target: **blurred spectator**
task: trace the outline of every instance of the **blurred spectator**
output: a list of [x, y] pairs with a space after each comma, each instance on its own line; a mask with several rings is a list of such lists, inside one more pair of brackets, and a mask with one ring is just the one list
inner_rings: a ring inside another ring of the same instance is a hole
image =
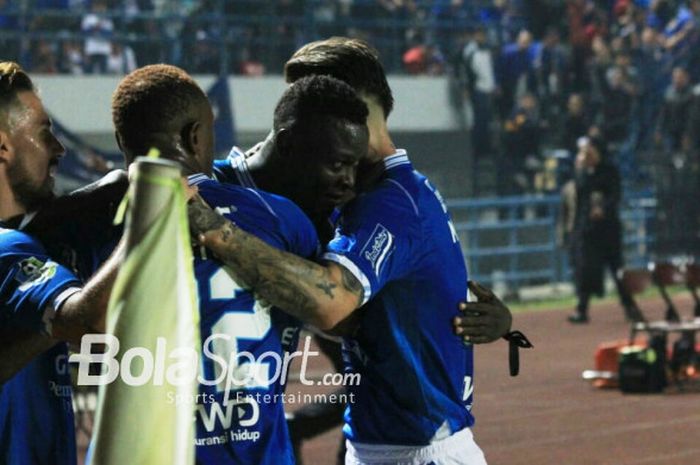
[[[0, 31], [11, 34], [16, 31], [18, 23], [18, 17], [17, 19], [18, 10], [11, 0], [0, 0]], [[17, 60], [19, 53], [19, 38], [14, 38], [11, 36], [6, 38], [0, 38], [0, 49], [3, 50], [3, 59], [7, 60], [8, 59]]]
[[670, 58], [664, 51], [658, 32], [650, 27], [645, 27], [642, 32], [640, 44], [634, 56], [634, 62], [638, 71], [639, 101], [637, 116], [639, 133], [638, 146], [650, 145], [651, 137], [655, 132], [656, 126], [655, 122], [660, 108], [663, 102], [663, 97], [667, 81], [667, 77], [670, 67]]
[[538, 103], [536, 97], [531, 94], [524, 94], [519, 100], [510, 117], [505, 123], [505, 150], [500, 165], [500, 171], [505, 174], [502, 184], [504, 194], [519, 194], [531, 192], [534, 179], [534, 174], [541, 166], [539, 154], [541, 139], [541, 123], [538, 111]]
[[77, 42], [70, 40], [62, 42], [61, 57], [59, 61], [59, 73], [78, 75], [84, 73], [84, 61], [82, 47]]
[[700, 164], [700, 83], [692, 89], [692, 99], [689, 106], [688, 115], [688, 121], [686, 125], [683, 143], [684, 150], [690, 153], [693, 158]]
[[541, 43], [537, 47], [535, 62], [535, 73], [537, 81], [537, 88], [544, 120], [551, 121], [555, 119], [559, 113], [563, 91], [566, 87], [567, 69], [567, 60], [566, 53], [561, 43], [559, 31], [554, 27], [550, 27]]
[[189, 61], [189, 71], [192, 73], [205, 73], [214, 74], [218, 73], [220, 63], [219, 50], [215, 41], [203, 30], [198, 30], [196, 37], [196, 41], [194, 44], [194, 49]]
[[501, 92], [501, 97], [499, 106], [501, 117], [505, 119], [512, 110], [517, 99], [524, 94], [536, 92], [536, 81], [534, 73], [534, 51], [532, 47], [532, 36], [527, 30], [523, 30], [518, 35], [517, 42], [506, 45], [503, 49], [497, 65], [497, 79]]
[[662, 143], [666, 153], [673, 153], [682, 149], [683, 137], [685, 134], [689, 119], [691, 103], [693, 96], [688, 74], [686, 70], [677, 66], [672, 73], [672, 82], [666, 91], [663, 104], [658, 120], [658, 128], [656, 134], [656, 138], [657, 142]]
[[578, 151], [578, 140], [582, 137], [586, 135], [591, 124], [590, 118], [586, 111], [584, 100], [581, 94], [570, 94], [567, 105], [567, 111], [563, 121], [560, 139], [560, 146], [568, 151], [571, 156], [575, 155]]
[[160, 28], [159, 24], [156, 20], [150, 19], [146, 19], [141, 24], [144, 40], [138, 42], [134, 44], [134, 50], [136, 57], [136, 61], [142, 66], [159, 63], [165, 61], [165, 48], [163, 45], [164, 40]]
[[108, 74], [115, 74], [122, 75], [127, 74], [133, 71], [137, 68], [137, 64], [133, 48], [114, 42], [112, 44], [112, 49], [107, 61], [107, 65], [106, 70]]
[[431, 26], [430, 33], [428, 40], [442, 50], [450, 50], [455, 47], [454, 34], [451, 33], [453, 24], [463, 22], [469, 18], [470, 8], [470, 0], [433, 0], [428, 19]]
[[417, 45], [411, 48], [404, 53], [402, 59], [405, 70], [410, 74], [419, 74], [438, 75], [443, 74], [445, 67], [445, 58], [437, 47], [431, 44]]
[[490, 127], [493, 116], [493, 100], [496, 88], [492, 54], [487, 42], [487, 36], [484, 28], [476, 28], [472, 40], [465, 45], [461, 55], [461, 65], [463, 69], [464, 82], [462, 85], [472, 106], [474, 118], [472, 129], [472, 145], [474, 156], [479, 157], [492, 153], [492, 147]]
[[266, 68], [275, 73], [282, 73], [284, 64], [298, 47], [300, 41], [297, 36], [298, 30], [293, 21], [302, 18], [304, 13], [304, 6], [300, 0], [278, 0], [275, 4], [275, 14], [280, 17], [288, 19], [276, 24], [274, 34], [280, 38], [266, 62], [268, 65]]
[[107, 62], [112, 50], [110, 39], [114, 29], [114, 25], [112, 20], [106, 16], [107, 6], [105, 0], [94, 0], [90, 8], [90, 12], [83, 17], [81, 25], [82, 31], [87, 34], [84, 47], [85, 53], [85, 58], [86, 72], [91, 74], [100, 73], [105, 73], [107, 68]]
[[634, 98], [634, 88], [629, 79], [621, 67], [617, 66], [612, 66], [606, 74], [606, 85], [603, 91], [603, 100], [599, 122], [603, 133], [603, 137], [612, 145], [616, 146], [621, 143], [627, 138], [630, 120], [632, 113]]
[[33, 46], [32, 58], [33, 64], [32, 68], [34, 73], [53, 74], [58, 73], [58, 60], [54, 48], [54, 44], [46, 40], [40, 39]]
[[595, 113], [602, 104], [604, 97], [604, 93], [607, 86], [606, 79], [606, 74], [610, 68], [613, 62], [613, 57], [609, 46], [601, 36], [596, 36], [592, 38], [591, 47], [592, 55], [587, 63], [587, 81], [585, 87], [589, 92], [592, 102], [593, 110]]

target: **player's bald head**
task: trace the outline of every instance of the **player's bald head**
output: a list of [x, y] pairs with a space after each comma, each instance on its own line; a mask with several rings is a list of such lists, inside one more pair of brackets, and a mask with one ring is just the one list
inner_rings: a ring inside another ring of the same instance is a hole
[[182, 69], [171, 65], [159, 64], [146, 66], [138, 69], [128, 75], [122, 80], [113, 94], [112, 103], [112, 114], [114, 126], [124, 150], [137, 155], [144, 155], [161, 135], [180, 131], [196, 120], [201, 109], [210, 105], [205, 94], [195, 81]]
[[376, 49], [363, 40], [344, 37], [333, 37], [328, 39], [312, 42], [297, 50], [287, 62], [284, 69], [286, 81], [291, 84], [303, 77], [314, 75], [329, 75], [341, 80], [348, 84], [360, 94], [375, 98], [382, 107], [385, 119], [393, 109], [394, 99]]

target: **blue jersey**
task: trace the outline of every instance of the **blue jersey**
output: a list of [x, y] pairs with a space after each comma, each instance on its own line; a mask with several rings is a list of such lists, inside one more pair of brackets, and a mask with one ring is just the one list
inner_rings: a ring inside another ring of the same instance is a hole
[[362, 375], [359, 385], [347, 387], [356, 398], [346, 412], [345, 434], [352, 441], [374, 444], [425, 445], [472, 425], [473, 354], [471, 346], [466, 346], [453, 334], [452, 321], [458, 312], [458, 303], [467, 296], [467, 273], [458, 238], [441, 197], [424, 176], [414, 171], [403, 150], [385, 160], [386, 168], [384, 179], [369, 192], [358, 197], [345, 208], [334, 240], [328, 246], [323, 258], [338, 263], [352, 272], [364, 287], [366, 301], [358, 334], [343, 341], [344, 356], [351, 370]]
[[[75, 465], [76, 459], [74, 421], [71, 396], [71, 384], [67, 360], [67, 344], [60, 343], [36, 357], [0, 387], [0, 465]], [[33, 333], [44, 331], [54, 309], [59, 308], [64, 299], [77, 290], [80, 283], [71, 272], [49, 258], [41, 244], [30, 236], [20, 231], [0, 228], [0, 327], [3, 331], [22, 331]]]
[[[213, 166], [214, 177], [219, 181], [224, 183], [237, 185], [250, 188], [259, 189], [254, 180], [248, 166], [246, 154], [234, 145], [225, 159], [219, 159], [214, 161]], [[331, 230], [336, 226], [340, 216], [340, 210], [335, 208], [328, 219]], [[261, 144], [261, 143], [252, 149], [254, 152]]]
[[218, 159], [214, 161], [213, 166], [214, 177], [220, 182], [258, 189], [248, 168], [246, 160], [246, 154], [239, 149], [240, 148], [233, 146], [228, 155], [225, 159]]
[[[203, 372], [206, 379], [220, 381], [214, 385], [200, 385], [200, 395], [196, 406], [197, 438], [197, 464], [208, 465], [230, 463], [283, 465], [295, 463], [284, 414], [282, 377], [284, 353], [296, 350], [300, 322], [283, 312], [256, 301], [252, 293], [240, 287], [219, 261], [195, 253], [195, 273], [198, 285], [203, 351]], [[318, 242], [315, 231], [309, 219], [291, 202], [281, 197], [247, 188], [222, 184], [201, 175], [189, 178], [207, 203], [244, 230], [258, 237], [271, 246], [309, 258], [317, 252]], [[227, 387], [225, 374], [227, 370], [241, 384]], [[214, 356], [233, 361], [225, 371]]]

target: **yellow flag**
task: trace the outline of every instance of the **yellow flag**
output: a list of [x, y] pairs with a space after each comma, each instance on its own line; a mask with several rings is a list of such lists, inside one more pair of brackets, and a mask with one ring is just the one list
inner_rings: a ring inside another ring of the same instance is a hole
[[196, 379], [200, 348], [199, 321], [185, 201], [178, 168], [160, 160], [140, 161], [129, 195], [131, 199], [127, 227], [127, 256], [115, 283], [109, 306], [107, 325], [108, 378], [100, 387], [94, 439], [93, 465], [190, 465], [194, 463], [194, 401], [198, 387]]

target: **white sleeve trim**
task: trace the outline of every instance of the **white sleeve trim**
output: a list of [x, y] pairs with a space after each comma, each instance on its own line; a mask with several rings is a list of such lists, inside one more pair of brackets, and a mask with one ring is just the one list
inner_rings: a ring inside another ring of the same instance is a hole
[[69, 287], [61, 292], [53, 301], [51, 304], [47, 305], [42, 317], [42, 321], [44, 324], [44, 330], [49, 336], [53, 336], [52, 325], [53, 320], [67, 299], [74, 294], [82, 290], [80, 287]]
[[363, 299], [361, 305], [363, 305], [370, 299], [372, 292], [370, 282], [364, 273], [348, 258], [342, 255], [328, 252], [328, 253], [323, 254], [322, 258], [326, 260], [332, 261], [344, 267], [353, 274], [363, 287], [364, 292], [363, 295]]

